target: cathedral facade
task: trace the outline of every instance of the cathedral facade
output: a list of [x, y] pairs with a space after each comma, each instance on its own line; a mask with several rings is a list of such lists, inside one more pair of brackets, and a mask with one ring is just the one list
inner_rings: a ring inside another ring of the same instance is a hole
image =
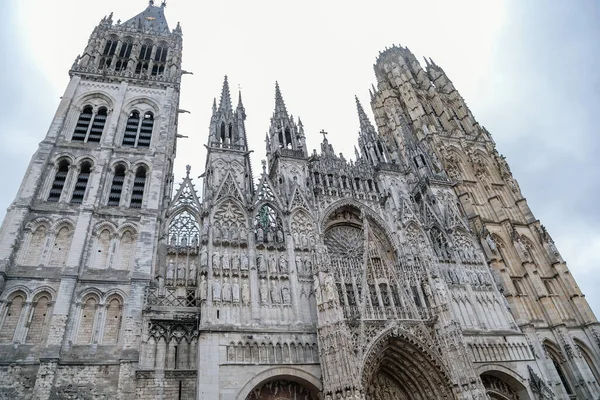
[[176, 152], [182, 53], [182, 27], [169, 28], [162, 5], [151, 2], [145, 10], [125, 22], [104, 17], [70, 70], [70, 81], [46, 136], [34, 154], [22, 184], [0, 228], [0, 399], [78, 399], [367, 400], [486, 399], [525, 400], [600, 399], [600, 326], [546, 229], [532, 214], [504, 157], [499, 154], [490, 133], [478, 124], [443, 69], [428, 59], [424, 68], [407, 48], [393, 46], [379, 54], [374, 66], [377, 83], [369, 100], [376, 120], [372, 123], [356, 98], [359, 134], [354, 161], [336, 153], [325, 133], [319, 150], [308, 151], [304, 126], [288, 112], [279, 85], [275, 86], [275, 104], [266, 140], [266, 157], [260, 171], [252, 171], [241, 93], [234, 108], [226, 77], [218, 103], [214, 102], [206, 145], [208, 154], [201, 180], [193, 182], [189, 166], [182, 182], [174, 184], [173, 167]]

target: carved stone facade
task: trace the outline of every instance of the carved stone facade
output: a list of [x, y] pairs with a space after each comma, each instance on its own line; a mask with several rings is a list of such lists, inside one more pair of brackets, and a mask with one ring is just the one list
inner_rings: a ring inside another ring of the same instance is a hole
[[0, 398], [72, 399], [345, 399], [595, 399], [600, 395], [600, 327], [549, 235], [531, 213], [504, 158], [498, 154], [490, 134], [476, 122], [443, 70], [430, 60], [424, 70], [407, 48], [393, 47], [380, 54], [374, 67], [378, 83], [371, 96], [376, 128], [356, 99], [360, 131], [355, 160], [346, 160], [325, 137], [319, 151], [307, 152], [303, 123], [289, 115], [278, 84], [275, 89], [275, 108], [267, 135], [267, 156], [255, 185], [245, 125], [246, 113], [240, 96], [234, 109], [227, 77], [210, 122], [205, 170], [198, 188], [191, 177], [191, 166], [171, 199], [181, 70], [182, 29], [169, 30], [162, 6], [151, 3], [141, 14], [124, 23], [104, 17], [71, 70], [71, 80], [48, 134], [38, 150], [0, 232]]

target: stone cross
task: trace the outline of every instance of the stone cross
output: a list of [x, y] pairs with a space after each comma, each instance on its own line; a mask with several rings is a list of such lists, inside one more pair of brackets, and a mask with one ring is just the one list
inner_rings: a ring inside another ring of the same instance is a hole
[[327, 132], [323, 129], [320, 131], [320, 135], [321, 133], [324, 137], [324, 141], [328, 140], [326, 139], [326, 135], [329, 133]]

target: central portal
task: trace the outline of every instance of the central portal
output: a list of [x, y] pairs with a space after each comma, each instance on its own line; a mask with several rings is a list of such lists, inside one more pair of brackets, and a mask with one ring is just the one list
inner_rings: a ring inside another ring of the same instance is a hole
[[304, 386], [296, 382], [285, 380], [274, 380], [272, 381], [268, 381], [257, 387], [247, 396], [246, 400], [318, 400], [311, 391]]

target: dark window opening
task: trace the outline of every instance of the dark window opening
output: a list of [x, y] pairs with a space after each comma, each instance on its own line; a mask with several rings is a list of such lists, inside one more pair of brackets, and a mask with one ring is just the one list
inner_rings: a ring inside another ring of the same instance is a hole
[[92, 142], [99, 143], [102, 135], [107, 118], [107, 108], [101, 107], [96, 114], [93, 121], [87, 140], [88, 142]]
[[162, 47], [158, 47], [155, 54], [154, 61], [159, 62], [166, 62], [167, 56], [167, 47], [160, 46]]
[[88, 130], [93, 114], [93, 108], [90, 106], [86, 106], [80, 115], [77, 123], [72, 137], [72, 141], [85, 142], [87, 136]]
[[226, 136], [226, 132], [225, 123], [223, 122], [221, 123], [220, 132], [221, 142], [224, 143], [225, 143]]
[[552, 359], [553, 363], [561, 381], [568, 395], [574, 395], [574, 393], [571, 388], [562, 368], [559, 363], [556, 360]]
[[106, 42], [105, 47], [103, 53], [103, 55], [108, 56], [113, 56], [115, 53], [117, 46], [118, 42], [114, 39], [111, 39]]
[[138, 128], [140, 121], [139, 111], [135, 110], [131, 112], [127, 121], [125, 132], [122, 145], [125, 146], [129, 146], [134, 147], [136, 141]]
[[48, 198], [48, 202], [59, 202], [65, 183], [68, 173], [70, 165], [68, 161], [64, 160], [59, 163], [58, 167]]
[[150, 112], [145, 113], [145, 114], [140, 127], [137, 145], [137, 147], [143, 147], [148, 148], [150, 145], [152, 134], [153, 127], [154, 123], [154, 115]]
[[132, 48], [132, 42], [128, 40], [122, 43], [121, 48], [119, 53], [119, 57], [124, 58], [129, 58], [131, 54]]
[[134, 180], [130, 205], [131, 208], [141, 208], [144, 192], [146, 180], [146, 169], [143, 167], [138, 167]]
[[125, 178], [125, 168], [123, 165], [119, 165], [115, 168], [115, 172], [114, 174], [109, 196], [108, 202], [108, 206], [119, 206]]
[[139, 58], [141, 60], [145, 60], [147, 61], [151, 59], [152, 46], [147, 44], [143, 44], [141, 48]]
[[91, 164], [88, 162], [84, 162], [81, 167], [73, 192], [71, 200], [71, 204], [81, 204], [83, 201], [89, 179], [91, 171]]
[[286, 147], [291, 148], [292, 144], [292, 140], [291, 133], [289, 128], [285, 128], [285, 133]]

